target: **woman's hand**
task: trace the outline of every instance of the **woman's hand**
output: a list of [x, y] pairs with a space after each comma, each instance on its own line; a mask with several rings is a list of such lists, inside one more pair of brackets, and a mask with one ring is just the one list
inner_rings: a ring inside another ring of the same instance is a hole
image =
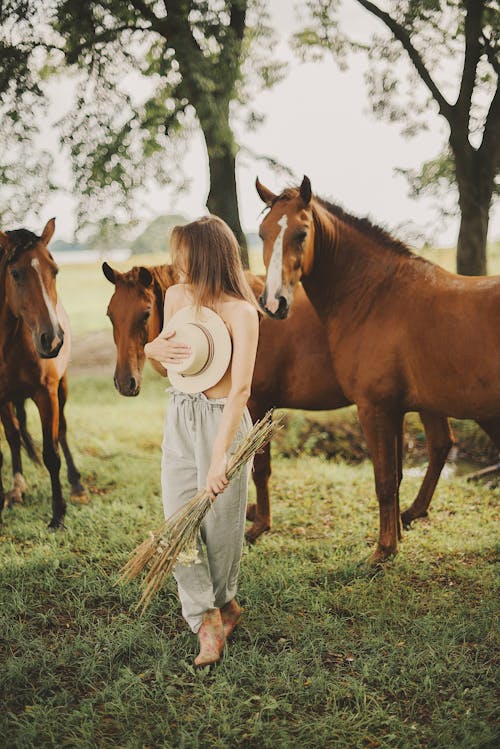
[[205, 488], [210, 495], [211, 500], [214, 501], [217, 495], [222, 493], [227, 487], [229, 482], [226, 475], [227, 459], [225, 455], [221, 457], [212, 457], [212, 459], [207, 476]]
[[168, 331], [161, 334], [151, 342], [145, 345], [144, 350], [146, 357], [164, 363], [168, 367], [169, 364], [176, 364], [189, 357], [191, 353], [191, 348], [188, 344], [178, 343], [171, 340], [175, 335], [175, 331]]

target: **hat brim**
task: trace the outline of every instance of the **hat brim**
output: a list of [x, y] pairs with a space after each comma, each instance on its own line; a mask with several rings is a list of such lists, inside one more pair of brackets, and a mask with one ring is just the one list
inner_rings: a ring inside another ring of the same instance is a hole
[[197, 307], [190, 305], [180, 309], [169, 321], [166, 328], [167, 331], [175, 331], [178, 327], [191, 322], [199, 322], [208, 328], [213, 338], [214, 344], [214, 353], [212, 361], [199, 375], [184, 375], [169, 369], [167, 362], [161, 362], [167, 371], [169, 379], [172, 385], [180, 391], [188, 393], [196, 393], [205, 391], [218, 383], [227, 371], [231, 359], [232, 347], [231, 338], [227, 327], [222, 318], [212, 310], [206, 307], [195, 308]]

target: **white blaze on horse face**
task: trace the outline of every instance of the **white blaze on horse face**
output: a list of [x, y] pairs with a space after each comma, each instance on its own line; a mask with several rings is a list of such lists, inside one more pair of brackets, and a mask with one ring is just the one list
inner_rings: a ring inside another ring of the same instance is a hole
[[50, 321], [52, 325], [57, 339], [54, 343], [54, 347], [59, 342], [59, 339], [57, 335], [59, 328], [59, 321], [53, 304], [46, 290], [40, 268], [40, 264], [38, 258], [32, 258], [31, 264], [38, 276], [40, 283], [43, 298], [46, 305]]
[[278, 222], [280, 229], [278, 237], [275, 241], [273, 250], [268, 269], [266, 284], [267, 297], [266, 298], [266, 306], [272, 314], [276, 313], [279, 307], [279, 292], [281, 291], [282, 281], [283, 245], [284, 236], [287, 226], [287, 217], [284, 213]]

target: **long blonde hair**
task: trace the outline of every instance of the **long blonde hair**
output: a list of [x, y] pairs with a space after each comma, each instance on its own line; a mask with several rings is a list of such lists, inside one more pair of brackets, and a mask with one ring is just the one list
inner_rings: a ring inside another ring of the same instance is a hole
[[214, 308], [224, 293], [250, 302], [252, 306], [257, 307], [255, 298], [246, 279], [241, 260], [238, 243], [234, 234], [228, 225], [220, 218], [214, 215], [207, 215], [185, 225], [174, 226], [170, 241], [174, 270], [180, 275], [184, 274], [186, 283], [190, 286], [195, 305]]

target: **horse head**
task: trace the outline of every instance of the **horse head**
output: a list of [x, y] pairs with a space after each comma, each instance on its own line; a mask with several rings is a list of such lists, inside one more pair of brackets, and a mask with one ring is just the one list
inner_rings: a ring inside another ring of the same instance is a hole
[[135, 267], [125, 273], [120, 273], [104, 262], [102, 268], [105, 277], [114, 285], [115, 289], [108, 306], [107, 313], [113, 327], [113, 335], [117, 350], [117, 359], [114, 377], [114, 384], [119, 393], [125, 396], [135, 396], [139, 394], [142, 380], [142, 374], [145, 362], [144, 345], [158, 335], [162, 327], [163, 317], [163, 303], [162, 292], [151, 271], [145, 267]]
[[305, 175], [299, 188], [288, 188], [279, 195], [275, 195], [257, 179], [256, 188], [259, 195], [269, 209], [259, 227], [259, 234], [263, 242], [264, 261], [267, 271], [265, 288], [259, 300], [261, 307], [269, 317], [280, 319], [286, 318], [293, 300], [294, 288], [303, 276], [309, 273], [312, 266], [314, 242], [314, 224], [313, 220], [311, 182]]
[[47, 247], [55, 231], [55, 219], [51, 218], [47, 223], [40, 237], [25, 229], [4, 232], [0, 232], [0, 262], [4, 270], [4, 281], [5, 303], [14, 317], [23, 321], [31, 332], [34, 347], [41, 358], [55, 358], [60, 350], [64, 340], [64, 333], [56, 312], [57, 301], [56, 278], [58, 267]]

